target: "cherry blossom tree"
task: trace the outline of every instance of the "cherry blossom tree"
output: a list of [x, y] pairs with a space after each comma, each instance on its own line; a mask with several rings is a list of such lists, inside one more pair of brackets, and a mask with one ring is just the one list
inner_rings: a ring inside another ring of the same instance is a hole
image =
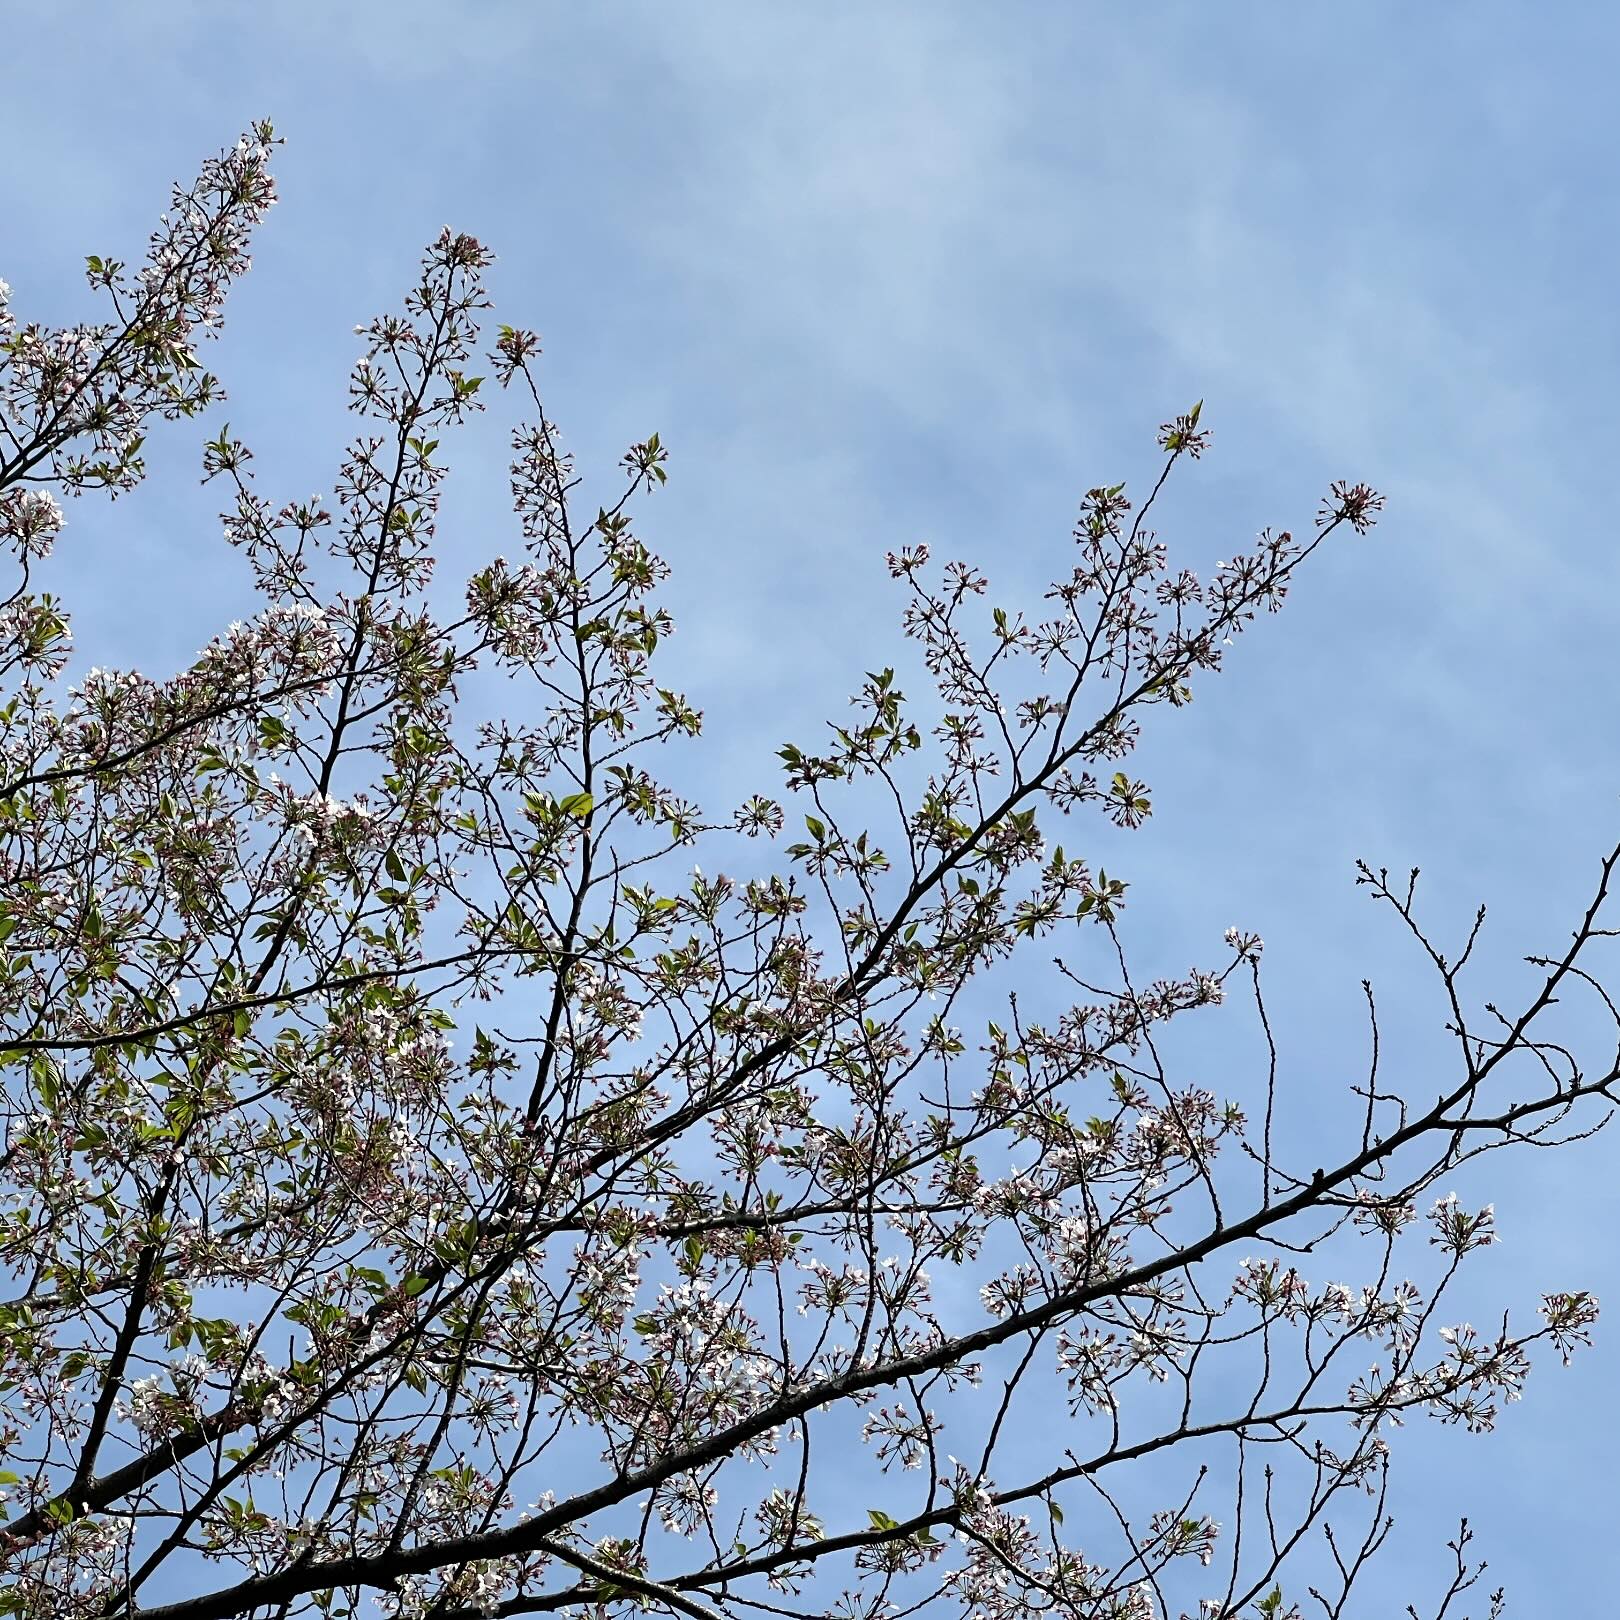
[[[19, 322], [0, 283], [0, 530], [18, 574], [0, 616], [0, 1030], [5, 1106], [0, 1212], [4, 1483], [0, 1613], [107, 1620], [570, 1614], [1150, 1617], [1340, 1616], [1387, 1533], [1391, 1434], [1409, 1414], [1485, 1431], [1543, 1352], [1567, 1360], [1597, 1317], [1588, 1293], [1552, 1292], [1477, 1332], [1447, 1314], [1447, 1290], [1494, 1233], [1492, 1209], [1458, 1201], [1453, 1172], [1490, 1150], [1568, 1140], [1604, 1118], [1620, 1056], [1556, 1020], [1580, 996], [1620, 1030], [1595, 966], [1618, 849], [1601, 861], [1589, 906], [1522, 1005], [1478, 1007], [1468, 970], [1481, 923], [1453, 950], [1432, 937], [1410, 880], [1360, 873], [1446, 1000], [1453, 1067], [1439, 1083], [1380, 1052], [1370, 990], [1367, 1063], [1344, 1108], [1295, 1103], [1265, 1015], [1259, 938], [1235, 928], [1185, 975], [1146, 982], [1127, 949], [1126, 880], [1095, 863], [1153, 808], [1126, 762], [1156, 710], [1181, 710], [1318, 549], [1369, 529], [1382, 502], [1366, 485], [1337, 483], [1300, 531], [1269, 531], [1199, 580], [1147, 526], [1165, 480], [1207, 448], [1198, 407], [1166, 424], [1146, 498], [1091, 488], [1041, 602], [999, 605], [980, 571], [910, 546], [887, 559], [904, 620], [892, 668], [868, 673], [824, 737], [783, 747], [764, 791], [716, 811], [683, 795], [701, 711], [657, 677], [667, 570], [631, 517], [668, 471], [656, 433], [630, 446], [608, 495], [590, 502], [539, 391], [537, 337], [502, 325], [481, 362], [489, 252], [448, 229], [428, 249], [401, 310], [361, 326], [348, 400], [360, 423], [326, 504], [261, 494], [248, 445], [221, 426], [201, 454], [259, 605], [167, 678], [73, 665], [63, 603], [38, 587], [74, 499], [134, 491], [153, 422], [197, 416], [220, 394], [198, 357], [272, 198], [272, 130], [258, 125], [175, 196], [141, 267], [87, 260], [106, 319], [60, 331]], [[511, 401], [511, 550], [447, 589], [431, 555], [451, 440], [495, 403]], [[1498, 1613], [1464, 1523], [1413, 1616]], [[1247, 1016], [1268, 1058], [1212, 1075], [1184, 1032]]]

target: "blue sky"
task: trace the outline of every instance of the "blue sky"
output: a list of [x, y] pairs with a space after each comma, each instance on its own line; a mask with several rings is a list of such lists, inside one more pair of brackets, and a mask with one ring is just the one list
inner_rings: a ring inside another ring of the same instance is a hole
[[[1481, 898], [1495, 917], [1479, 998], [1513, 982], [1512, 956], [1556, 944], [1619, 822], [1610, 440], [1620, 345], [1613, 285], [1620, 152], [1611, 111], [1620, 14], [1607, 5], [1252, 5], [560, 3], [50, 4], [8, 6], [0, 149], [0, 264], [23, 318], [79, 314], [82, 254], [134, 249], [173, 178], [259, 115], [285, 133], [281, 194], [213, 357], [267, 488], [291, 496], [330, 486], [355, 323], [396, 302], [421, 246], [447, 221], [495, 246], [498, 315], [544, 333], [549, 401], [585, 461], [603, 468], [655, 427], [673, 449], [672, 483], [644, 524], [675, 568], [676, 667], [726, 749], [706, 756], [727, 791], [767, 786], [777, 743], [805, 737], [896, 641], [882, 552], [915, 539], [983, 564], [1012, 600], [1062, 569], [1079, 492], [1150, 471], [1155, 425], [1202, 397], [1215, 446], [1174, 488], [1161, 530], [1206, 569], [1266, 523], [1304, 527], [1330, 478], [1368, 479], [1390, 502], [1373, 537], [1336, 546], [1190, 714], [1157, 731], [1141, 756], [1158, 814], [1127, 855], [1141, 948], [1180, 969], [1239, 921], [1267, 937], [1273, 1005], [1304, 1085], [1343, 1083], [1364, 974], [1381, 986], [1390, 1023], [1419, 1049], [1439, 1012], [1388, 924], [1351, 887], [1351, 861], [1426, 868], [1435, 915], [1457, 927]], [[1605, 1433], [1620, 1423], [1614, 1333], [1570, 1372], [1547, 1367], [1495, 1438], [1409, 1430], [1406, 1522], [1468, 1511], [1521, 1616], [1573, 1610], [1612, 1584]], [[153, 442], [165, 470], [129, 504], [75, 506], [55, 564], [86, 661], [172, 666], [250, 602], [194, 476], [201, 433], [183, 427]], [[1494, 1161], [1485, 1180], [1505, 1230], [1492, 1284], [1528, 1306], [1543, 1285], [1617, 1295], [1615, 1139], [1555, 1159]], [[499, 522], [503, 446], [489, 433], [463, 455], [447, 553], [468, 567], [513, 543]], [[1364, 1607], [1413, 1596], [1429, 1547], [1403, 1537]]]

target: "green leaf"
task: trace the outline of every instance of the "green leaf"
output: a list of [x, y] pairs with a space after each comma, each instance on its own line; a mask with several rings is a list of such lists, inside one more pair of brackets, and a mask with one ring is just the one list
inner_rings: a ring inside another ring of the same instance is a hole
[[353, 1275], [363, 1283], [374, 1296], [380, 1297], [388, 1291], [390, 1286], [388, 1279], [382, 1271], [372, 1267], [357, 1266], [353, 1268]]

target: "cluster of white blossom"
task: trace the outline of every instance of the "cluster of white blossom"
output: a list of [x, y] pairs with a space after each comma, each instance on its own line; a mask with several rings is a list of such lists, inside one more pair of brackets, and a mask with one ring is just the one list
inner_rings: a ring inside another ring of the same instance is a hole
[[0, 541], [14, 551], [21, 560], [42, 559], [49, 556], [56, 536], [64, 525], [64, 515], [54, 496], [46, 489], [28, 489], [14, 486], [0, 491]]

